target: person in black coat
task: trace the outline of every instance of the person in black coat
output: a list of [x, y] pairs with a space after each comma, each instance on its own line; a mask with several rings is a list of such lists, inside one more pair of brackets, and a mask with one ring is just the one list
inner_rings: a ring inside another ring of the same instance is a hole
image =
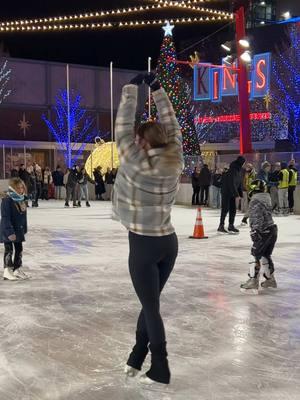
[[64, 185], [63, 181], [64, 175], [64, 174], [60, 166], [58, 165], [55, 171], [52, 172], [53, 181], [55, 188], [55, 199], [59, 199], [59, 201], [62, 197], [62, 189]]
[[66, 190], [67, 194], [66, 198], [65, 207], [69, 207], [69, 201], [72, 197], [73, 204], [73, 207], [77, 207], [77, 187], [79, 179], [79, 166], [75, 165], [74, 165], [69, 174], [66, 186]]
[[198, 205], [200, 204], [199, 200], [200, 186], [200, 168], [195, 166], [194, 171], [192, 174], [192, 184], [193, 192], [192, 201], [192, 205]]
[[28, 192], [28, 190], [30, 183], [30, 175], [26, 169], [24, 164], [21, 164], [20, 166], [19, 173], [18, 175], [21, 180], [25, 183], [26, 188], [26, 192]]
[[93, 171], [95, 184], [95, 190], [96, 200], [104, 200], [102, 196], [105, 192], [105, 186], [101, 170], [103, 169], [99, 166]]
[[[2, 199], [1, 208], [0, 239], [1, 243], [4, 243], [4, 270], [3, 279], [12, 281], [30, 278], [24, 272], [22, 268], [22, 256], [23, 246], [22, 244], [25, 240], [25, 235], [27, 232], [27, 208], [25, 198], [26, 188], [24, 182], [19, 178], [12, 178], [9, 183], [10, 185], [6, 196]], [[15, 251], [14, 258], [12, 256]]]
[[[245, 163], [245, 157], [239, 156], [236, 160], [231, 163], [228, 171], [223, 175], [221, 192], [222, 194], [222, 208], [219, 229], [218, 227], [218, 232], [223, 233], [239, 233], [239, 230], [234, 227], [234, 223], [236, 214], [236, 198], [243, 196], [242, 183], [242, 168]], [[229, 211], [229, 222], [228, 231], [224, 228], [225, 223], [225, 219]]]
[[211, 173], [209, 169], [207, 164], [204, 164], [202, 169], [201, 170], [199, 178], [200, 180], [200, 204], [203, 205], [208, 205], [209, 192], [209, 188], [211, 184]]

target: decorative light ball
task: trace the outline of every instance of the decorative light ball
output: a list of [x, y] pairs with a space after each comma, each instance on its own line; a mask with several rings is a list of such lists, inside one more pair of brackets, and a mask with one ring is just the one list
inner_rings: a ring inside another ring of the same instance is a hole
[[[93, 173], [94, 169], [100, 166], [102, 167], [102, 174], [106, 173], [107, 168], [118, 168], [120, 164], [116, 144], [115, 142], [107, 142], [97, 146], [90, 155], [87, 160], [85, 166], [86, 171], [91, 178], [93, 178]], [[113, 153], [113, 161], [112, 158], [112, 151]]]

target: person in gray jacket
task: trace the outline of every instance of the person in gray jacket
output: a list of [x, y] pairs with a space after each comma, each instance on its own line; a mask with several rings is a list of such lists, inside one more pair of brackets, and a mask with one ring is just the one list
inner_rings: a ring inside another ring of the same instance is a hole
[[[170, 381], [170, 373], [167, 356], [166, 337], [163, 321], [160, 312], [160, 295], [173, 269], [178, 254], [178, 243], [176, 233], [171, 221], [171, 209], [178, 191], [180, 178], [183, 168], [183, 156], [181, 131], [170, 100], [153, 73], [145, 75], [139, 75], [132, 80], [130, 84], [124, 86], [116, 120], [115, 131], [120, 164], [113, 193], [113, 217], [120, 220], [129, 232], [129, 269], [133, 285], [142, 307], [137, 323], [136, 334], [136, 341], [125, 367], [126, 376], [135, 377], [141, 369], [148, 352], [148, 345], [151, 352], [151, 367], [139, 380], [144, 384], [162, 383], [167, 385]], [[135, 125], [138, 91], [138, 86], [144, 82], [149, 85], [159, 114], [159, 122], [148, 122], [141, 124], [136, 130]]]
[[277, 285], [274, 274], [274, 265], [271, 257], [277, 240], [278, 229], [273, 220], [272, 215], [272, 206], [270, 194], [267, 191], [267, 185], [265, 181], [258, 179], [252, 182], [249, 196], [251, 199], [249, 206], [249, 219], [253, 244], [251, 251], [254, 261], [250, 265], [249, 278], [247, 282], [241, 285], [241, 291], [251, 293], [258, 294], [259, 284], [259, 277], [261, 268], [265, 280], [261, 284], [261, 288], [277, 288]]

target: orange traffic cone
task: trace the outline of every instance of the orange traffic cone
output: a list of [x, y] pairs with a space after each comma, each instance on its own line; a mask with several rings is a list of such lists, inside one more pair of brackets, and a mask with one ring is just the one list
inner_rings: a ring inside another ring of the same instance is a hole
[[194, 229], [194, 233], [192, 237], [191, 235], [189, 238], [194, 239], [206, 239], [209, 237], [205, 236], [204, 231], [203, 222], [201, 212], [201, 208], [198, 208], [197, 211], [197, 216]]

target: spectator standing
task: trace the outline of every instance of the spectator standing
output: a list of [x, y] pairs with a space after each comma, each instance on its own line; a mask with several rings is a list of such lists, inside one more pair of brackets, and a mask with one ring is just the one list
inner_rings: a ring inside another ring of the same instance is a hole
[[18, 177], [19, 177], [19, 171], [17, 167], [13, 167], [13, 169], [11, 171], [11, 178]]
[[24, 183], [26, 187], [26, 193], [28, 193], [28, 189], [30, 184], [30, 175], [26, 169], [24, 164], [21, 164], [19, 170], [19, 177]]
[[46, 167], [44, 171], [43, 172], [43, 176], [42, 195], [42, 199], [49, 200], [49, 195], [50, 187], [53, 181], [51, 171], [49, 167]]
[[289, 210], [292, 215], [294, 212], [294, 194], [296, 189], [298, 177], [298, 171], [295, 166], [295, 161], [296, 160], [292, 159], [289, 164], [289, 187], [288, 192]]
[[55, 188], [55, 199], [57, 200], [61, 200], [62, 198], [62, 191], [64, 184], [64, 175], [62, 170], [60, 166], [58, 165], [55, 171], [53, 171], [52, 175], [53, 181]]
[[289, 189], [290, 175], [289, 171], [287, 167], [287, 163], [283, 162], [281, 164], [281, 170], [279, 174], [279, 184], [278, 188], [279, 206], [280, 213], [283, 215], [288, 215], [289, 213], [288, 191]]
[[81, 207], [81, 201], [84, 197], [86, 204], [87, 205], [85, 206], [90, 207], [89, 198], [88, 185], [88, 181], [94, 183], [90, 178], [86, 171], [84, 167], [82, 167], [79, 173], [78, 181], [79, 183], [79, 189], [80, 189], [79, 193], [79, 197], [78, 206]]
[[257, 176], [258, 181], [259, 180], [263, 180], [267, 185], [268, 188], [269, 186], [269, 176], [271, 169], [271, 164], [267, 161], [266, 161], [262, 163], [261, 168]]
[[107, 168], [107, 172], [105, 174], [104, 180], [105, 184], [106, 196], [106, 200], [111, 200], [112, 189], [113, 181], [113, 177], [112, 172], [110, 168]]
[[[243, 196], [242, 187], [242, 168], [245, 162], [245, 157], [239, 156], [236, 160], [231, 163], [228, 171], [223, 175], [221, 192], [222, 194], [222, 208], [221, 213], [220, 224], [218, 230], [219, 233], [232, 233], [236, 234], [240, 232], [234, 225], [236, 213], [236, 199]], [[229, 221], [228, 232], [225, 228], [225, 219], [229, 211]]]
[[100, 166], [96, 168], [93, 173], [94, 173], [95, 189], [96, 200], [100, 200], [102, 201], [104, 200], [102, 196], [105, 192], [105, 188], [104, 181], [102, 175], [102, 167]]
[[195, 166], [194, 171], [192, 174], [192, 184], [193, 192], [192, 201], [192, 205], [200, 205], [200, 201], [199, 197], [200, 191], [200, 167], [196, 167]]
[[77, 189], [79, 174], [79, 167], [75, 164], [72, 169], [70, 171], [68, 175], [66, 187], [66, 196], [65, 207], [69, 207], [69, 202], [72, 197], [72, 199], [74, 208], [78, 206], [77, 203]]
[[200, 204], [203, 205], [207, 206], [208, 205], [209, 197], [209, 188], [211, 184], [211, 173], [209, 169], [207, 164], [204, 164], [200, 172], [200, 177], [199, 175], [200, 183]]
[[38, 201], [40, 197], [41, 199], [42, 193], [42, 186], [43, 180], [41, 167], [37, 164], [35, 164], [34, 167], [35, 174], [36, 180], [36, 192], [35, 196], [34, 207], [38, 207]]
[[222, 178], [223, 170], [219, 168], [218, 168], [213, 176], [212, 187], [212, 207], [218, 209], [220, 208], [221, 204], [221, 196]]
[[269, 174], [269, 182], [270, 192], [272, 207], [272, 211], [278, 213], [279, 211], [279, 205], [278, 188], [280, 179], [279, 177], [281, 169], [281, 163], [277, 161], [274, 165], [273, 171]]

